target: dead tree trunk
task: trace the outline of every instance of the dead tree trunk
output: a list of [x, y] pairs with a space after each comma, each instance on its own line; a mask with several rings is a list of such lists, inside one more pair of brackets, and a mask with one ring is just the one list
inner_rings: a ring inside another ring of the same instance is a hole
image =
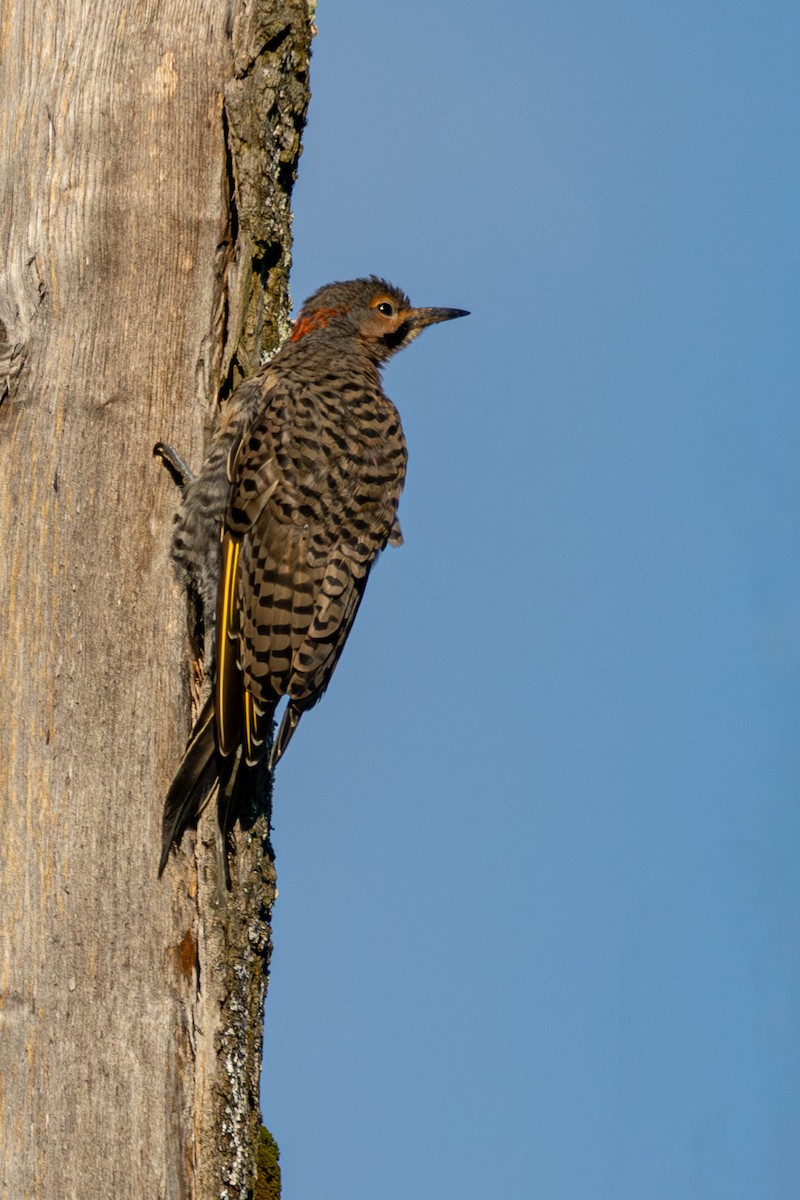
[[163, 437], [199, 464], [208, 419], [238, 376], [276, 343], [286, 321], [290, 231], [289, 201], [308, 96], [310, 0], [158, 0], [146, 5], [117, 0], [4, 0], [0, 23], [0, 783], [0, 1198], [58, 1200], [247, 1197], [252, 1183], [270, 911], [274, 887], [265, 814], [238, 836], [228, 906], [216, 907], [212, 853], [204, 827], [157, 881], [161, 805], [190, 724], [190, 695], [197, 680], [187, 657], [187, 605], [167, 558], [176, 491], [151, 449]]

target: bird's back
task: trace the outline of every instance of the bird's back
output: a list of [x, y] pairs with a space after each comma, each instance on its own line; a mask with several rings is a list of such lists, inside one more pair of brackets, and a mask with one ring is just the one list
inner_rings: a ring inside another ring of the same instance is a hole
[[374, 558], [397, 532], [396, 513], [406, 469], [406, 447], [397, 411], [382, 390], [377, 370], [357, 354], [329, 349], [320, 370], [320, 345], [290, 345], [269, 366], [270, 385], [263, 410], [244, 433], [231, 470], [231, 490], [225, 529], [241, 543], [235, 630], [244, 685], [262, 707], [288, 694], [302, 711], [316, 702], [326, 687], [352, 623]]

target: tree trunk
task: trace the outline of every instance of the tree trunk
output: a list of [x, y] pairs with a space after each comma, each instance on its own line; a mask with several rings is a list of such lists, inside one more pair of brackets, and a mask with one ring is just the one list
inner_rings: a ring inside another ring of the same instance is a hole
[[0, 259], [0, 681], [0, 800], [3, 829], [0, 872], [0, 1198], [56, 1200], [248, 1197], [257, 1137], [262, 1022], [274, 881], [264, 806], [237, 829], [228, 904], [218, 905], [211, 817], [156, 880], [162, 803], [187, 735], [201, 667], [190, 659], [186, 600], [168, 561], [171, 520], [179, 496], [151, 449], [163, 437], [198, 465], [210, 416], [238, 377], [277, 343], [286, 324], [291, 191], [308, 97], [307, 70], [312, 26], [308, 0], [157, 0], [141, 5], [118, 0], [4, 0], [0, 21]]

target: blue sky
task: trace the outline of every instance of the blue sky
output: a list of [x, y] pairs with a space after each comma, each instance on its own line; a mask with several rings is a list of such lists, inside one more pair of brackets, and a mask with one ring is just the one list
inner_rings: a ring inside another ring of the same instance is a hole
[[800, 18], [795, 5], [486, 4], [322, 2], [312, 65], [312, 103], [296, 194], [294, 302], [329, 280], [376, 272], [407, 289], [415, 303], [467, 307], [470, 318], [430, 330], [388, 366], [384, 383], [403, 414], [411, 461], [400, 513], [406, 544], [377, 563], [352, 637], [325, 700], [303, 723], [277, 773], [274, 820], [279, 886], [265, 1044], [263, 1113], [281, 1148], [285, 1200], [517, 1200], [794, 1200], [800, 1193], [800, 748], [800, 446], [798, 324], [800, 245], [796, 63]]

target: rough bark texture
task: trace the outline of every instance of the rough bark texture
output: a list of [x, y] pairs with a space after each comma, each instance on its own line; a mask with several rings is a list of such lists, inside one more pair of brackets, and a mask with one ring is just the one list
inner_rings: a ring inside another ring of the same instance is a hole
[[311, 15], [306, 0], [159, 0], [133, 5], [123, 0], [3, 0], [0, 21], [0, 583], [0, 812], [0, 1197], [5, 1200], [247, 1197], [250, 1193], [257, 1131], [262, 1022], [274, 882], [264, 800], [237, 831], [230, 898], [218, 906], [214, 839], [203, 825], [157, 881], [162, 799], [186, 737], [199, 670], [188, 665], [187, 605], [167, 558], [175, 488], [151, 452], [163, 437], [198, 464], [212, 410], [242, 372], [276, 344], [286, 320], [290, 230], [289, 199], [306, 107]]

